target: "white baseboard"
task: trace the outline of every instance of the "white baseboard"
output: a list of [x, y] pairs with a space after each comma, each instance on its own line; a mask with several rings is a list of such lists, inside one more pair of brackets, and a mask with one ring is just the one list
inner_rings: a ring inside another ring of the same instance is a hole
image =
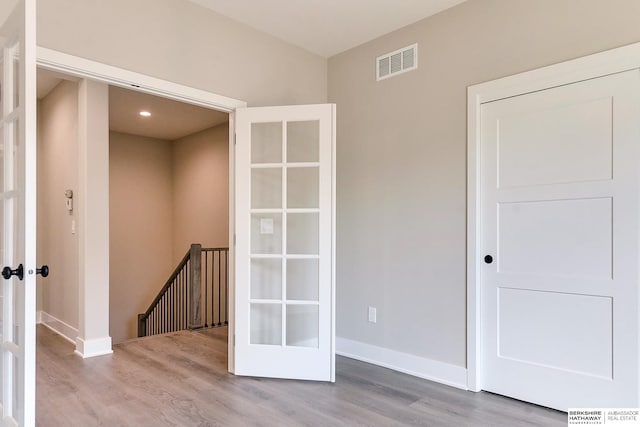
[[462, 389], [467, 390], [467, 372], [465, 368], [445, 363], [364, 343], [336, 336], [336, 353], [342, 356], [373, 364], [425, 379]]
[[78, 329], [75, 328], [51, 315], [43, 311], [38, 311], [36, 314], [36, 319], [37, 323], [45, 326], [54, 332], [58, 334], [73, 344], [77, 343], [75, 342], [78, 335]]
[[89, 340], [84, 340], [78, 336], [75, 341], [76, 347], [75, 353], [79, 355], [83, 358], [87, 358], [105, 355], [113, 353], [112, 348], [112, 342], [111, 337], [107, 337]]

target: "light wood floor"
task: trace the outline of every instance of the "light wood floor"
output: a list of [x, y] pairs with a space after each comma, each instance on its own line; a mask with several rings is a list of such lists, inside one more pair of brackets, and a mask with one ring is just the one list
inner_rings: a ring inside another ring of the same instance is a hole
[[114, 354], [85, 360], [73, 354], [73, 346], [43, 326], [37, 326], [37, 426], [301, 426], [385, 426], [408, 425], [439, 426], [566, 426], [566, 414], [487, 393], [472, 393], [441, 385], [364, 363], [341, 357], [337, 358], [337, 379], [335, 384], [237, 377], [227, 373], [226, 328], [196, 332], [182, 332], [130, 341], [114, 346]]

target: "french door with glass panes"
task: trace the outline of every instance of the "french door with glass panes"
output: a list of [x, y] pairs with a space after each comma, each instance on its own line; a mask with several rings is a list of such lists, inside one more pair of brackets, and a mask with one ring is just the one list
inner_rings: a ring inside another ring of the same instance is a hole
[[2, 220], [0, 243], [0, 256], [3, 268], [0, 286], [2, 303], [1, 333], [1, 365], [2, 384], [0, 401], [1, 423], [6, 426], [35, 426], [35, 229], [36, 209], [35, 186], [36, 182], [35, 132], [36, 108], [35, 75], [36, 69], [35, 52], [36, 0], [1, 0], [0, 5], [0, 101], [1, 105], [0, 126], [0, 213]]
[[236, 296], [235, 301], [235, 374], [242, 375], [328, 381], [334, 381], [334, 321], [335, 149], [335, 105], [305, 105], [240, 109], [236, 111], [235, 184], [235, 228], [236, 232], [235, 261]]

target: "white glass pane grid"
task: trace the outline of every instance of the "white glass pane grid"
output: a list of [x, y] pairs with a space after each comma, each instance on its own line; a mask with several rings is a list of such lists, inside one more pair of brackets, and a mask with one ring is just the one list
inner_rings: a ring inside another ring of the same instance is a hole
[[[17, 215], [19, 194], [16, 188], [18, 181], [16, 164], [21, 146], [19, 128], [23, 112], [19, 90], [20, 60], [19, 43], [3, 48], [0, 58], [0, 78], [2, 79], [0, 101], [2, 108], [0, 119], [0, 173], [0, 196], [2, 223], [0, 241], [0, 267], [6, 265], [15, 266], [14, 254], [17, 250], [14, 235], [14, 226]], [[19, 358], [22, 343], [19, 342], [19, 312], [22, 302], [20, 288], [16, 286], [16, 280], [2, 280], [2, 313], [0, 317], [0, 338], [3, 342], [1, 380], [6, 377], [12, 380], [3, 383], [0, 397], [3, 416], [21, 411], [21, 402], [10, 397], [17, 395], [20, 375]]]
[[[271, 208], [253, 208], [253, 200], [250, 212], [251, 216], [260, 215], [281, 215], [281, 251], [277, 253], [265, 253], [255, 252], [251, 246], [250, 258], [259, 262], [269, 260], [280, 261], [281, 273], [277, 276], [282, 281], [278, 299], [272, 291], [272, 298], [263, 298], [259, 295], [253, 295], [250, 290], [249, 303], [252, 308], [249, 312], [249, 316], [270, 312], [276, 304], [280, 307], [278, 315], [268, 316], [268, 322], [273, 323], [275, 316], [275, 321], [280, 323], [281, 329], [271, 336], [259, 336], [255, 339], [250, 338], [251, 345], [266, 345], [288, 347], [319, 347], [317, 339], [299, 343], [287, 344], [287, 337], [295, 334], [294, 328], [288, 331], [288, 325], [287, 320], [294, 317], [301, 312], [313, 315], [319, 313], [319, 295], [314, 299], [289, 299], [287, 295], [287, 266], [289, 260], [306, 260], [319, 262], [319, 248], [312, 253], [288, 253], [287, 242], [287, 214], [313, 214], [319, 220], [320, 211], [319, 204], [319, 197], [317, 197], [317, 206], [305, 208], [297, 207], [288, 207], [288, 179], [289, 171], [293, 170], [294, 174], [305, 169], [310, 171], [314, 169], [319, 172], [320, 167], [319, 156], [319, 150], [316, 156], [318, 161], [296, 161], [288, 162], [288, 144], [287, 131], [289, 122], [282, 121], [282, 162], [270, 163], [252, 159], [251, 167], [252, 171], [259, 169], [278, 169], [281, 173], [281, 183], [282, 187], [280, 206]], [[253, 280], [250, 267], [250, 281]], [[287, 312], [287, 306], [294, 309]], [[319, 329], [316, 319], [314, 326]], [[316, 338], [320, 330], [315, 330]], [[319, 193], [319, 188], [314, 190]], [[251, 318], [249, 324], [252, 324]]]

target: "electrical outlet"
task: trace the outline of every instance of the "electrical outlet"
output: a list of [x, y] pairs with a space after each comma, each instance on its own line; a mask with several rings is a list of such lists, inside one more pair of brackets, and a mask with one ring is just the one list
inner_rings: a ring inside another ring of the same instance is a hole
[[377, 321], [377, 309], [374, 307], [369, 306], [368, 309], [368, 321], [372, 323], [376, 323]]

